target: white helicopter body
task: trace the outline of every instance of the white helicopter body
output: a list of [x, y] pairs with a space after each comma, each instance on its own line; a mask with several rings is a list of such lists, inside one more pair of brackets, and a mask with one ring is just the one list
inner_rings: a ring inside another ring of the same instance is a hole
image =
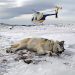
[[62, 7], [60, 7], [56, 6], [54, 11], [56, 12], [52, 14], [44, 14], [40, 12], [36, 12], [36, 10], [32, 18], [32, 22], [37, 23], [43, 23], [48, 15], [49, 16], [55, 15], [56, 18], [58, 18], [58, 13], [59, 9], [62, 9]]

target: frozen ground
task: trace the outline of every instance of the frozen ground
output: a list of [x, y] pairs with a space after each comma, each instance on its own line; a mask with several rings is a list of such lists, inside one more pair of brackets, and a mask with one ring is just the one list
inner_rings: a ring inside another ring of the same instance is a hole
[[[2, 25], [2, 27], [0, 24], [0, 75], [75, 75], [75, 25], [49, 25], [37, 26], [33, 26], [27, 27], [29, 26], [25, 27], [27, 26], [14, 26], [12, 29], [12, 26], [6, 26]], [[46, 61], [42, 61], [37, 64], [27, 64], [22, 61], [23, 60], [17, 61], [15, 61], [14, 58], [18, 56], [13, 54], [8, 54], [5, 52], [6, 48], [8, 48], [12, 43], [27, 37], [40, 37], [56, 40], [64, 40], [65, 42], [65, 49], [66, 49], [64, 53], [63, 54], [62, 53], [60, 57], [56, 56], [51, 57], [45, 56], [44, 55], [43, 60], [47, 60]]]

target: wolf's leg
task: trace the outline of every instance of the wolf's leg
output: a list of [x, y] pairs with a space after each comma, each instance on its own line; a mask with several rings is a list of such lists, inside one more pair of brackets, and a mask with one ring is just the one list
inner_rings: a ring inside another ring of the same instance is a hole
[[46, 54], [47, 52], [48, 56], [52, 56], [52, 51], [47, 51]]
[[12, 49], [11, 52], [12, 53], [16, 53], [17, 51], [25, 49], [25, 47], [18, 46], [18, 47]]
[[6, 52], [9, 53], [11, 53], [17, 49], [18, 46], [19, 48], [19, 44], [14, 44], [13, 46], [12, 44], [10, 48], [7, 48]]
[[7, 49], [6, 52], [8, 53], [12, 53], [16, 52], [17, 49], [15, 48], [11, 48], [11, 47]]
[[6, 50], [7, 53], [14, 53], [19, 50], [24, 49], [22, 47], [18, 45], [19, 46], [13, 47], [11, 47]]
[[41, 55], [45, 54], [45, 52], [42, 47], [38, 47], [37, 52], [37, 54]]

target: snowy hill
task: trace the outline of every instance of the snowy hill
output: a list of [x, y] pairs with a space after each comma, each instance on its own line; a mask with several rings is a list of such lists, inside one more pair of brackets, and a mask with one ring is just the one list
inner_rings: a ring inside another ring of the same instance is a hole
[[[6, 25], [2, 24], [4, 25], [0, 25], [0, 75], [75, 75], [75, 24], [57, 24], [45, 25], [33, 26], [35, 25], [25, 26], [13, 26], [12, 28], [12, 25]], [[12, 43], [27, 37], [40, 37], [56, 40], [64, 40], [65, 42], [65, 49], [66, 49], [64, 53], [59, 56], [61, 57], [55, 56], [51, 57], [45, 56], [44, 55], [43, 60], [47, 60], [46, 61], [42, 61], [37, 64], [27, 64], [22, 61], [23, 60], [18, 61], [14, 61], [14, 58], [17, 57], [15, 54], [9, 54], [5, 52], [6, 48], [8, 48]]]

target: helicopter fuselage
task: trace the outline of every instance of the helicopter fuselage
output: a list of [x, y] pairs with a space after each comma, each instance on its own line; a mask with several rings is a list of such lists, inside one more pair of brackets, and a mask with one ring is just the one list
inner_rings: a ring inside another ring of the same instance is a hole
[[42, 18], [41, 16], [38, 20], [37, 17], [38, 19], [38, 15], [32, 18], [33, 23], [34, 22], [37, 22], [42, 23], [46, 18], [48, 16], [57, 15], [55, 14], [46, 14], [44, 15], [43, 13]]
[[32, 22], [36, 22], [41, 23], [45, 20], [47, 16], [50, 16], [55, 15], [55, 18], [58, 18], [58, 10], [63, 8], [61, 7], [56, 6], [54, 11], [56, 12], [52, 14], [45, 14], [38, 12], [34, 11], [37, 13], [34, 13], [32, 20]]

